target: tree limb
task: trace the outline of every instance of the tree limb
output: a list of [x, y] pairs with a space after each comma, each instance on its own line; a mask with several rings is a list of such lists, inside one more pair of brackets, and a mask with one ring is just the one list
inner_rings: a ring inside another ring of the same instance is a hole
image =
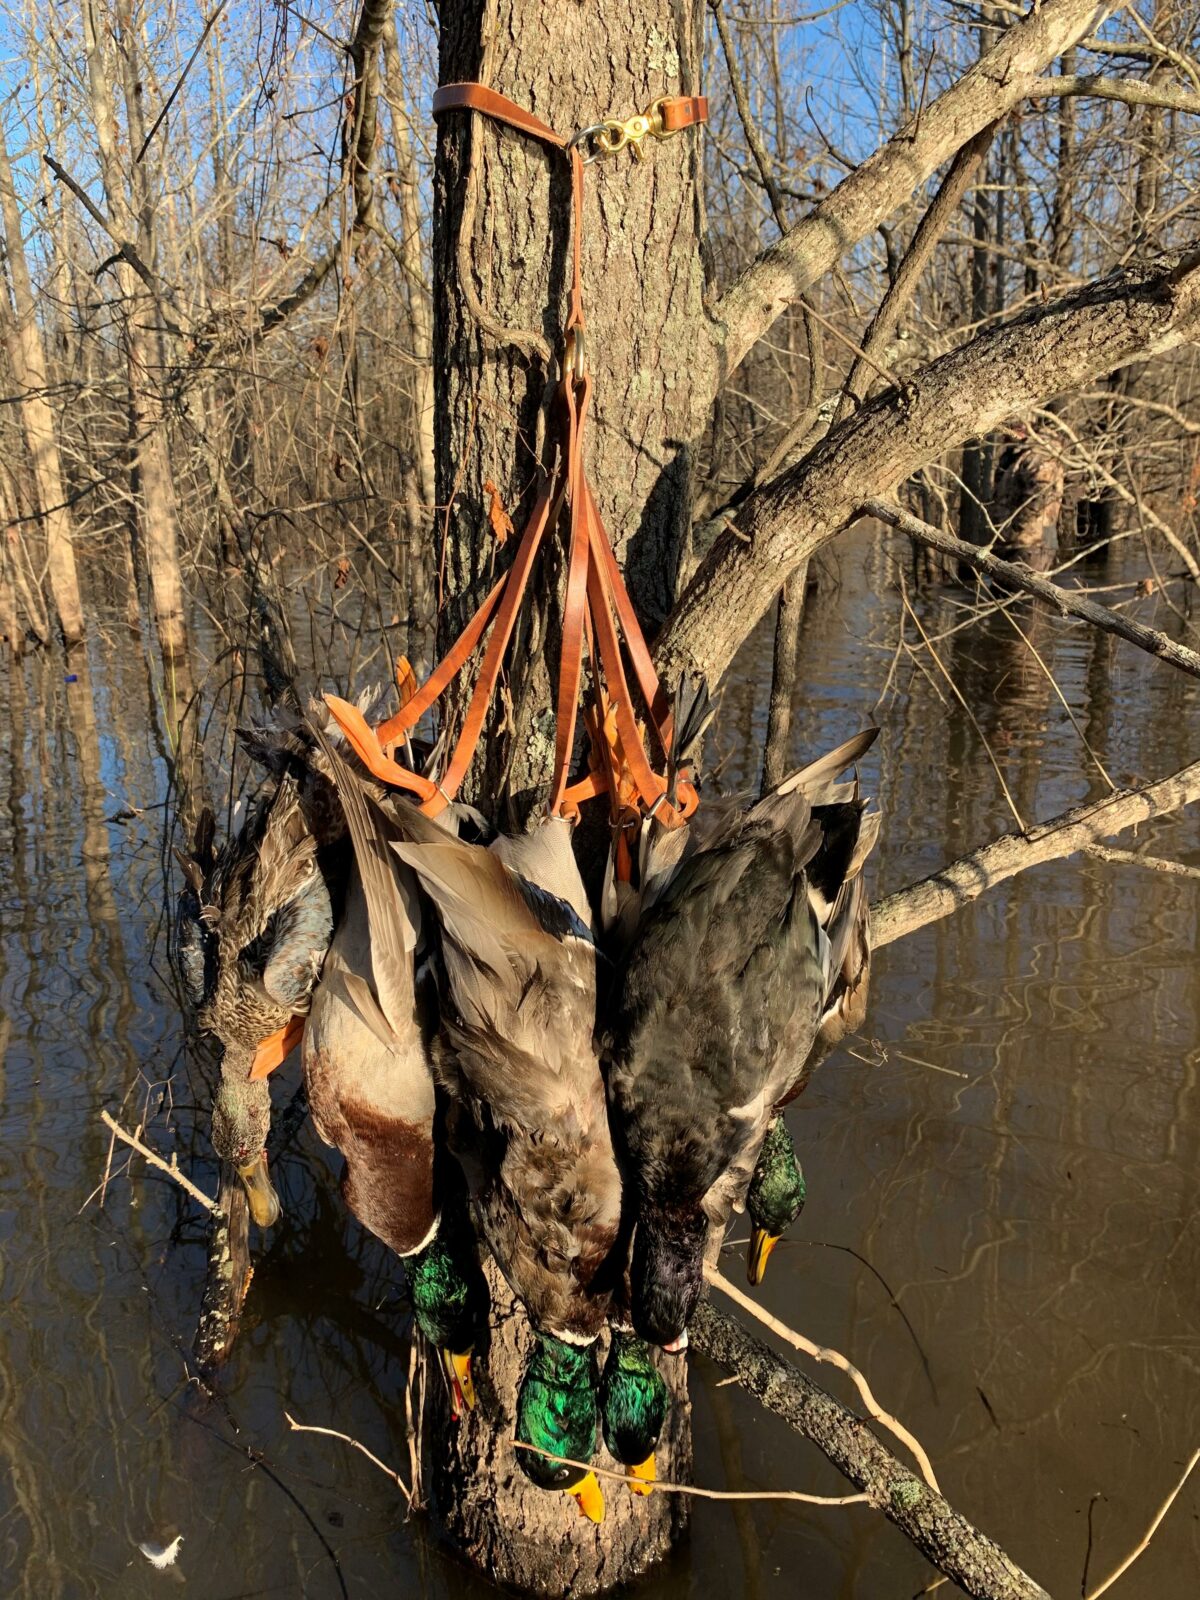
[[721, 299], [716, 309], [722, 347], [721, 384], [785, 309], [835, 265], [841, 256], [909, 198], [913, 192], [986, 126], [998, 120], [1037, 89], [1043, 68], [1119, 8], [1108, 0], [1048, 0], [1006, 31], [993, 48], [957, 82], [847, 176], [817, 207], [753, 262]]
[[1067, 95], [1106, 99], [1134, 106], [1150, 106], [1176, 110], [1195, 115], [1200, 113], [1200, 95], [1159, 83], [1133, 79], [1121, 79], [1099, 74], [1066, 74], [1038, 80], [1029, 91], [1031, 98], [1056, 98]]
[[871, 948], [879, 948], [953, 912], [1005, 880], [1030, 867], [1057, 860], [1140, 823], [1200, 800], [1200, 764], [1199, 760], [1170, 776], [1137, 790], [1118, 790], [1097, 802], [1075, 807], [1020, 834], [1007, 834], [953, 862], [927, 878], [885, 898], [871, 907]]
[[660, 674], [671, 683], [683, 674], [718, 679], [788, 576], [851, 521], [863, 500], [894, 492], [896, 485], [964, 439], [987, 432], [1009, 416], [1139, 358], [1160, 354], [1194, 337], [1200, 326], [1200, 248], [1114, 274], [988, 331], [919, 371], [901, 390], [884, 393], [827, 435], [803, 460], [754, 492], [703, 560], [664, 626], [655, 651]]
[[919, 519], [894, 504], [875, 499], [862, 502], [861, 513], [881, 521], [919, 541], [1013, 587], [1037, 597], [1062, 614], [1075, 616], [1118, 637], [1200, 679], [1200, 655], [1158, 630], [1151, 629], [1079, 594], [1058, 586], [1021, 563], [1015, 563], [998, 558], [986, 550], [959, 539]]
[[702, 1300], [689, 1322], [689, 1344], [717, 1363], [770, 1410], [819, 1447], [829, 1460], [891, 1520], [931, 1562], [976, 1600], [1049, 1600], [1044, 1590], [1017, 1567], [1003, 1551], [886, 1450], [864, 1422], [732, 1320]]

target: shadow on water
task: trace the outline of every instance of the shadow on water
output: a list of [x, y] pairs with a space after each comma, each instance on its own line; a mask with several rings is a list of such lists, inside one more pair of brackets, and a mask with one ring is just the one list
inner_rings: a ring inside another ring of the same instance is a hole
[[[185, 1536], [178, 1571], [204, 1600], [270, 1595], [485, 1594], [487, 1586], [430, 1544], [387, 1478], [335, 1440], [290, 1432], [285, 1417], [346, 1430], [408, 1476], [403, 1400], [410, 1323], [395, 1264], [345, 1215], [327, 1155], [306, 1126], [276, 1166], [286, 1221], [261, 1240], [242, 1336], [216, 1397], [192, 1384], [188, 1355], [205, 1264], [205, 1220], [174, 1186], [115, 1156], [103, 1207], [93, 1198], [109, 1156], [100, 1107], [149, 1108], [151, 1139], [212, 1193], [217, 1179], [202, 1120], [203, 1058], [189, 1068], [164, 956], [162, 827], [172, 723], [164, 690], [124, 638], [94, 641], [80, 668], [47, 654], [0, 668], [0, 1114], [0, 1254], [5, 1310], [0, 1326], [0, 1593], [24, 1597], [160, 1596], [174, 1575], [153, 1570], [136, 1545]], [[850, 1355], [930, 1449], [947, 1493], [1057, 1594], [1077, 1593], [1092, 1521], [1094, 1581], [1134, 1544], [1199, 1439], [1200, 956], [1200, 885], [1088, 859], [1040, 868], [879, 955], [869, 1033], [820, 1071], [792, 1114], [811, 1198], [760, 1291], [769, 1309]], [[862, 535], [847, 543], [804, 629], [794, 736], [797, 754], [832, 744], [877, 712], [885, 730], [863, 777], [886, 815], [872, 889], [887, 893], [1013, 824], [985, 739], [1024, 818], [1039, 819], [1104, 789], [1097, 759], [1118, 784], [1171, 771], [1195, 755], [1196, 687], [1179, 675], [1022, 605], [954, 633], [969, 596], [954, 588], [913, 599], [948, 671], [975, 709], [978, 730], [964, 722], [936, 668], [892, 658], [902, 605], [893, 557]], [[933, 1576], [895, 1531], [869, 1510], [706, 1505], [684, 1550], [640, 1588], [648, 1598], [906, 1600]], [[695, 1360], [697, 1478], [710, 1487], [841, 1489], [822, 1457]], [[754, 784], [766, 713], [770, 618], [736, 664], [713, 741], [727, 786]], [[1191, 1489], [1117, 1592], [1131, 1599], [1193, 1593], [1200, 1529]], [[1141, 836], [1153, 852], [1200, 864], [1195, 819], [1152, 824]], [[1063, 691], [1070, 718], [1032, 649]]]

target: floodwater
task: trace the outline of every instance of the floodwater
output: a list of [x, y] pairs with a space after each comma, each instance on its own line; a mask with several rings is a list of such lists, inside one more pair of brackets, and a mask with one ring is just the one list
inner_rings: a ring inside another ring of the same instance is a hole
[[[330, 1161], [307, 1126], [276, 1167], [287, 1219], [261, 1247], [241, 1339], [212, 1405], [186, 1382], [205, 1257], [204, 1216], [172, 1183], [116, 1156], [102, 1207], [96, 1197], [109, 1149], [100, 1109], [150, 1105], [150, 1138], [213, 1193], [217, 1176], [198, 1117], [204, 1078], [186, 1064], [164, 947], [161, 699], [136, 646], [97, 638], [78, 667], [50, 654], [0, 668], [0, 1218], [4, 1313], [0, 1325], [0, 1594], [27, 1598], [160, 1596], [183, 1582], [195, 1597], [465, 1595], [488, 1593], [411, 1521], [391, 1480], [336, 1440], [291, 1432], [285, 1418], [343, 1429], [407, 1472], [403, 1402], [409, 1328], [394, 1266], [342, 1211]], [[1136, 1544], [1200, 1440], [1200, 962], [1200, 881], [1078, 857], [1037, 869], [877, 955], [868, 1035], [826, 1064], [791, 1115], [809, 1181], [809, 1207], [772, 1260], [761, 1301], [805, 1334], [844, 1350], [929, 1449], [947, 1496], [1060, 1598], [1098, 1581]], [[830, 746], [877, 713], [885, 731], [864, 774], [886, 817], [871, 886], [879, 895], [1013, 826], [984, 738], [1022, 815], [1032, 822], [1104, 791], [1097, 760], [1119, 785], [1172, 772], [1198, 753], [1200, 708], [1196, 683], [1128, 648], [1021, 607], [985, 620], [948, 636], [971, 597], [954, 587], [913, 599], [944, 666], [976, 712], [972, 730], [933, 661], [895, 657], [902, 566], [861, 533], [842, 546], [804, 633], [794, 735], [797, 754]], [[639, 1589], [649, 1599], [907, 1600], [937, 1576], [871, 1508], [701, 1502], [687, 1544]], [[698, 1482], [709, 1487], [843, 1492], [843, 1482], [816, 1452], [697, 1357], [691, 1364]], [[1185, 1600], [1200, 1589], [1200, 1475], [1186, 1487], [1144, 1556], [1111, 1592], [1120, 1600]], [[752, 780], [765, 718], [769, 633], [762, 629], [742, 653], [712, 746], [728, 783]], [[1136, 845], [1200, 867], [1195, 816], [1145, 827]], [[176, 1567], [157, 1572], [138, 1550], [185, 1536]], [[1167, 608], [1117, 591], [1140, 618], [1176, 630]], [[1114, 560], [1093, 582], [1141, 575]], [[853, 1404], [853, 1392], [826, 1368], [820, 1379]], [[742, 1282], [742, 1251], [732, 1249], [726, 1269]]]

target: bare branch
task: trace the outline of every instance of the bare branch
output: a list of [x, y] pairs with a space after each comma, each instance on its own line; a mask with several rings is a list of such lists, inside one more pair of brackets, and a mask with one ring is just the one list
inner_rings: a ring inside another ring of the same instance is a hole
[[1011, 27], [974, 67], [851, 173], [814, 210], [752, 264], [724, 295], [716, 310], [722, 329], [724, 377], [729, 374], [784, 310], [836, 264], [845, 251], [905, 202], [920, 185], [985, 127], [1001, 118], [1033, 91], [1045, 66], [1119, 8], [1106, 0], [1049, 0]]
[[1149, 628], [1091, 600], [1056, 585], [1024, 565], [997, 558], [986, 550], [965, 542], [921, 520], [893, 504], [878, 499], [863, 502], [861, 512], [909, 535], [919, 542], [970, 565], [981, 572], [1039, 598], [1061, 614], [1075, 616], [1130, 643], [1196, 677], [1200, 677], [1200, 655], [1161, 632]]
[[1173, 259], [1115, 274], [992, 329], [919, 371], [902, 392], [885, 393], [828, 435], [803, 461], [754, 492], [739, 510], [735, 525], [717, 539], [666, 622], [655, 651], [660, 672], [672, 683], [684, 672], [716, 680], [790, 573], [847, 525], [865, 499], [891, 493], [897, 484], [965, 438], [983, 434], [1009, 416], [1139, 358], [1166, 352], [1193, 337], [1200, 323], [1200, 252], [1194, 249]]
[[1142, 822], [1194, 803], [1200, 796], [1200, 760], [1139, 790], [1120, 790], [1095, 803], [1076, 807], [1022, 833], [1006, 835], [940, 869], [937, 873], [876, 903], [871, 910], [872, 947], [881, 947], [955, 911], [1007, 879], [1028, 868], [1062, 858]]

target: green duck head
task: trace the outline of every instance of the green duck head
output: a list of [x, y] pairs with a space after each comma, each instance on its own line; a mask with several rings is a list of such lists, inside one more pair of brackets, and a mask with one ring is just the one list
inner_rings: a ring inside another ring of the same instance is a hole
[[649, 1494], [656, 1475], [655, 1450], [668, 1409], [668, 1391], [664, 1380], [654, 1363], [649, 1344], [634, 1334], [613, 1330], [611, 1346], [600, 1380], [600, 1403], [604, 1442], [610, 1452], [625, 1468], [635, 1494]]
[[580, 1463], [591, 1459], [595, 1447], [598, 1375], [594, 1343], [583, 1348], [538, 1332], [517, 1396], [516, 1439], [537, 1449], [516, 1451], [521, 1470], [539, 1487], [566, 1491], [576, 1499], [581, 1513], [597, 1523], [604, 1519], [604, 1501], [594, 1473], [584, 1467], [568, 1465], [565, 1457]]
[[452, 1412], [456, 1419], [475, 1403], [471, 1364], [472, 1351], [486, 1328], [490, 1299], [469, 1227], [445, 1214], [432, 1241], [405, 1261], [415, 1320], [420, 1330], [438, 1351], [449, 1389]]
[[806, 1185], [790, 1133], [782, 1116], [776, 1116], [768, 1129], [747, 1194], [747, 1208], [752, 1225], [748, 1264], [748, 1279], [752, 1286], [762, 1282], [770, 1255], [779, 1238], [802, 1211], [806, 1197]]

